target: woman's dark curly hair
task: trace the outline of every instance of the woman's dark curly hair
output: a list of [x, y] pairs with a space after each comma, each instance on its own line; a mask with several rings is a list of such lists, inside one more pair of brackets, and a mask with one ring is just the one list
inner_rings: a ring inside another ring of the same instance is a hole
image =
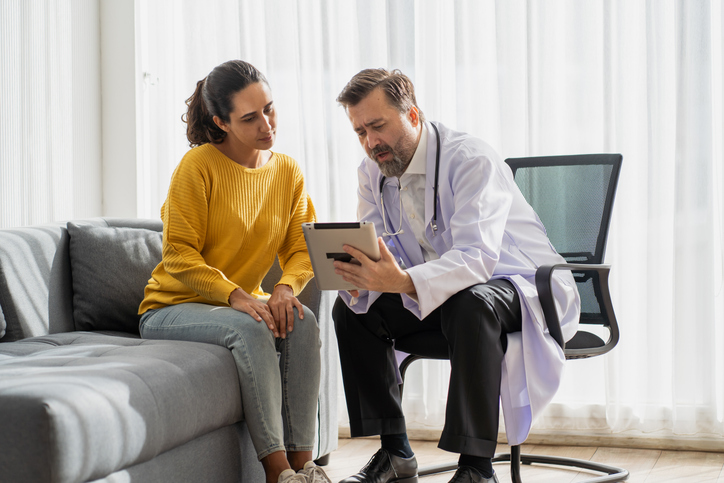
[[188, 107], [187, 113], [182, 116], [182, 121], [187, 124], [187, 137], [191, 147], [199, 146], [208, 143], [218, 144], [223, 141], [227, 133], [217, 126], [213, 120], [213, 116], [217, 116], [226, 123], [230, 122], [230, 114], [233, 110], [232, 99], [233, 95], [250, 85], [259, 82], [268, 83], [263, 74], [249, 63], [239, 60], [232, 60], [221, 64], [214, 68], [208, 76], [198, 82], [194, 94], [185, 101]]

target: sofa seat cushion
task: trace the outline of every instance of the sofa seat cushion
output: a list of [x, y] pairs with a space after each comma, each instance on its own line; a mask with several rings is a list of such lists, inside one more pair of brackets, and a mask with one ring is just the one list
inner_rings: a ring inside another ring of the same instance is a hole
[[64, 482], [92, 480], [144, 461], [202, 435], [241, 420], [240, 394], [236, 368], [230, 352], [225, 348], [213, 345], [180, 341], [148, 340], [89, 332], [73, 332], [32, 338], [0, 345], [0, 468], [9, 481]]

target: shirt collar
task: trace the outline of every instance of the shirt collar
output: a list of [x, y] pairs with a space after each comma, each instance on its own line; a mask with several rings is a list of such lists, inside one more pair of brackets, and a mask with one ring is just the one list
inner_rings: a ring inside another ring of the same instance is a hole
[[403, 176], [407, 174], [419, 174], [426, 175], [427, 144], [428, 133], [426, 123], [422, 123], [421, 136], [418, 145], [410, 163], [407, 168]]

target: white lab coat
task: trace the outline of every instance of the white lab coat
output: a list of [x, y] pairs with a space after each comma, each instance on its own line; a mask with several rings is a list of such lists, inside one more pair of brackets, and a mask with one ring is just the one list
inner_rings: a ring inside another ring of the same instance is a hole
[[[439, 129], [441, 146], [439, 173], [437, 231], [434, 237], [430, 224], [433, 212], [433, 191], [436, 149], [436, 135], [428, 123], [425, 206], [426, 236], [440, 258], [426, 263], [407, 219], [403, 213], [403, 234], [386, 238], [390, 250], [406, 268], [416, 288], [417, 298], [402, 295], [403, 305], [422, 320], [454, 294], [468, 287], [494, 279], [508, 279], [517, 288], [521, 301], [522, 331], [508, 335], [508, 345], [502, 367], [501, 399], [508, 441], [511, 445], [523, 443], [529, 434], [532, 423], [540, 412], [551, 400], [559, 387], [565, 360], [563, 352], [546, 328], [534, 281], [537, 266], [565, 262], [549, 242], [542, 224], [515, 184], [511, 170], [491, 147], [479, 139], [436, 123]], [[384, 230], [379, 185], [382, 175], [374, 161], [365, 157], [359, 168], [358, 219], [374, 222], [379, 237]], [[555, 271], [553, 279], [553, 289], [565, 341], [576, 333], [580, 311], [580, 300], [572, 275], [567, 271]], [[390, 231], [398, 230], [400, 204], [396, 178], [385, 181], [385, 203]], [[355, 313], [365, 313], [381, 293], [362, 291], [354, 302], [346, 291], [339, 294]]]

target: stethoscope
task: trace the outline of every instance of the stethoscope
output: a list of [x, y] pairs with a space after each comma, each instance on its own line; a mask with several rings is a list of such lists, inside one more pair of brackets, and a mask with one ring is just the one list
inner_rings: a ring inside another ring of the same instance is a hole
[[[436, 150], [435, 173], [433, 191], [434, 189], [433, 210], [433, 216], [430, 224], [432, 231], [434, 237], [438, 228], [436, 223], [437, 215], [438, 187], [438, 181], [440, 158], [440, 138], [438, 128], [432, 123], [430, 123], [435, 132], [436, 138]], [[387, 218], [384, 205], [384, 195], [383, 188], [386, 176], [382, 175], [380, 182], [380, 194], [384, 231], [381, 236], [393, 236], [403, 234], [402, 223], [402, 213], [403, 209], [401, 197], [400, 197], [400, 206], [399, 210], [400, 214], [398, 231], [390, 232], [387, 223]], [[398, 177], [398, 193], [401, 189], [400, 181]]]

